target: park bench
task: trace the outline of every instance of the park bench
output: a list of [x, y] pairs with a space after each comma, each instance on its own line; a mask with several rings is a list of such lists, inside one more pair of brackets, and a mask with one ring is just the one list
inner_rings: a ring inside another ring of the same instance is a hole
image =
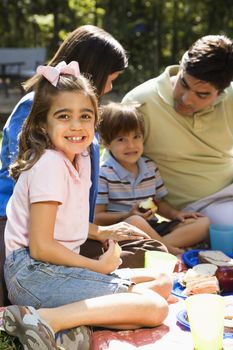
[[5, 92], [6, 97], [9, 96], [9, 87], [12, 82], [17, 82], [20, 88], [20, 83], [34, 75], [36, 68], [39, 64], [44, 64], [46, 60], [46, 48], [42, 47], [34, 47], [32, 48], [0, 48], [0, 77], [2, 86]]

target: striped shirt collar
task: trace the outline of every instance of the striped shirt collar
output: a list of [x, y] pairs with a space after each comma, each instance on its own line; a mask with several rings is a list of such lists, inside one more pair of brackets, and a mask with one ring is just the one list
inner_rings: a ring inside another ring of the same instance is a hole
[[[121, 181], [125, 179], [132, 179], [132, 174], [126, 169], [112, 156], [110, 152], [109, 153], [109, 157], [105, 164], [110, 167], [112, 167], [120, 179]], [[146, 158], [142, 157], [140, 157], [137, 163], [139, 168], [139, 172], [136, 181], [139, 182], [149, 173], [148, 168], [146, 165], [146, 161], [145, 163]]]

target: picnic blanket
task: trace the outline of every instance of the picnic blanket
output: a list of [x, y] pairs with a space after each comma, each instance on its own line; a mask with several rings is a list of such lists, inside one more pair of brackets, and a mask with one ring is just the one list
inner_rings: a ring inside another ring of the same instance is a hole
[[145, 328], [129, 331], [113, 331], [107, 330], [97, 331], [93, 333], [93, 341], [92, 346], [93, 350], [116, 350], [120, 349], [129, 350], [138, 349], [142, 350], [173, 349], [188, 350], [189, 348], [193, 350], [193, 346], [189, 332], [185, 332], [181, 327], [177, 326], [176, 313], [184, 307], [184, 301], [173, 296], [169, 297], [169, 314], [165, 322], [161, 326], [153, 328]]
[[[118, 349], [127, 350], [165, 350], [169, 349], [186, 350], [193, 350], [193, 343], [190, 331], [189, 331], [178, 322], [176, 317], [177, 313], [185, 307], [183, 299], [171, 296], [169, 299], [169, 315], [161, 326], [154, 328], [145, 328], [132, 331], [119, 331], [103, 330], [94, 332], [92, 338], [92, 350], [120, 350]], [[223, 340], [224, 350], [233, 350], [233, 338]]]
[[[168, 300], [169, 306], [169, 312], [168, 316], [162, 325], [154, 328], [143, 328], [135, 330], [127, 330], [117, 331], [106, 329], [94, 329], [92, 336], [92, 342], [90, 350], [153, 350], [179, 349], [180, 350], [193, 350], [193, 344], [190, 331], [188, 330], [178, 322], [176, 316], [179, 311], [185, 308], [184, 300], [173, 295], [171, 295]], [[233, 338], [224, 339], [224, 350], [233, 350]], [[176, 272], [182, 271], [187, 268], [182, 262], [180, 258], [176, 267]], [[0, 329], [2, 329], [2, 315], [4, 310], [3, 306], [0, 310]]]
[[[118, 349], [127, 350], [164, 350], [168, 349], [189, 350], [193, 350], [193, 343], [190, 331], [188, 330], [177, 321], [177, 313], [185, 308], [184, 299], [171, 295], [168, 300], [169, 306], [169, 312], [168, 316], [162, 325], [154, 328], [144, 328], [128, 331], [122, 331], [102, 330], [93, 332], [92, 341], [92, 350], [120, 350]], [[178, 262], [175, 269], [176, 273], [179, 273], [187, 269], [180, 256], [178, 258]], [[233, 350], [233, 338], [231, 339], [224, 339], [224, 350]]]
[[[146, 328], [129, 331], [122, 331], [102, 330], [94, 331], [92, 337], [92, 345], [90, 350], [120, 350], [118, 349], [127, 350], [167, 350], [165, 349], [193, 350], [193, 344], [190, 332], [185, 329], [177, 322], [176, 315], [178, 311], [184, 308], [184, 300], [172, 296], [169, 300], [169, 314], [165, 322], [161, 326], [154, 328]], [[224, 350], [233, 350], [233, 339], [224, 339]], [[2, 316], [4, 308], [3, 306], [0, 310], [0, 328], [2, 331]]]

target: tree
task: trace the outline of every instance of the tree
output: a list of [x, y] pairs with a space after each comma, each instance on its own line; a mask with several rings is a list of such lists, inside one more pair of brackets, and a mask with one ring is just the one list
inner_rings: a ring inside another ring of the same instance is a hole
[[52, 1], [46, 0], [2, 0], [0, 15], [0, 47], [46, 46], [48, 53], [48, 58], [53, 54], [67, 34], [78, 26], [84, 24], [92, 24], [102, 27], [108, 31], [120, 41], [129, 53], [129, 67], [123, 75], [113, 84], [119, 93], [123, 94], [136, 85], [160, 73], [163, 68], [170, 64], [178, 63], [182, 55], [198, 37], [208, 34], [220, 34], [224, 33], [233, 38], [233, 23], [231, 14], [233, 13], [233, 0], [227, 0], [176, 0], [56, 0]]

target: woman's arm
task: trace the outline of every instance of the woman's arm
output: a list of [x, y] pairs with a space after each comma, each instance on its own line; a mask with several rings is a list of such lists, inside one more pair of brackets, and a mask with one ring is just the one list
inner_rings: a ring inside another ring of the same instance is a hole
[[0, 157], [1, 162], [0, 173], [0, 216], [6, 216], [6, 207], [9, 200], [12, 194], [15, 182], [13, 180], [9, 175], [9, 166], [17, 156], [18, 152], [18, 136], [21, 130], [23, 123], [30, 111], [32, 103], [33, 97], [33, 92], [24, 96], [18, 103], [9, 117], [3, 130], [3, 135], [1, 152]]
[[117, 241], [117, 242], [126, 240], [145, 239], [151, 238], [149, 236], [149, 235], [142, 231], [136, 227], [126, 222], [120, 222], [115, 224], [106, 226], [100, 226], [93, 224], [89, 223], [89, 231], [88, 238], [94, 240], [100, 241], [103, 243], [109, 240]]
[[95, 136], [92, 143], [90, 147], [91, 157], [91, 180], [92, 184], [90, 189], [89, 198], [90, 209], [89, 216], [89, 221], [93, 223], [94, 217], [95, 206], [98, 190], [98, 181], [100, 156], [99, 143], [99, 137], [97, 133], [95, 133]]
[[121, 262], [120, 259], [120, 253], [118, 254], [118, 248], [116, 244], [111, 244], [107, 252], [101, 256], [101, 260], [93, 260], [80, 255], [70, 250], [54, 239], [54, 230], [56, 217], [58, 206], [58, 202], [50, 201], [46, 202], [40, 202], [31, 204], [30, 211], [29, 242], [29, 248], [31, 257], [37, 260], [53, 264], [60, 265], [85, 268], [94, 271], [106, 274], [115, 270]]

